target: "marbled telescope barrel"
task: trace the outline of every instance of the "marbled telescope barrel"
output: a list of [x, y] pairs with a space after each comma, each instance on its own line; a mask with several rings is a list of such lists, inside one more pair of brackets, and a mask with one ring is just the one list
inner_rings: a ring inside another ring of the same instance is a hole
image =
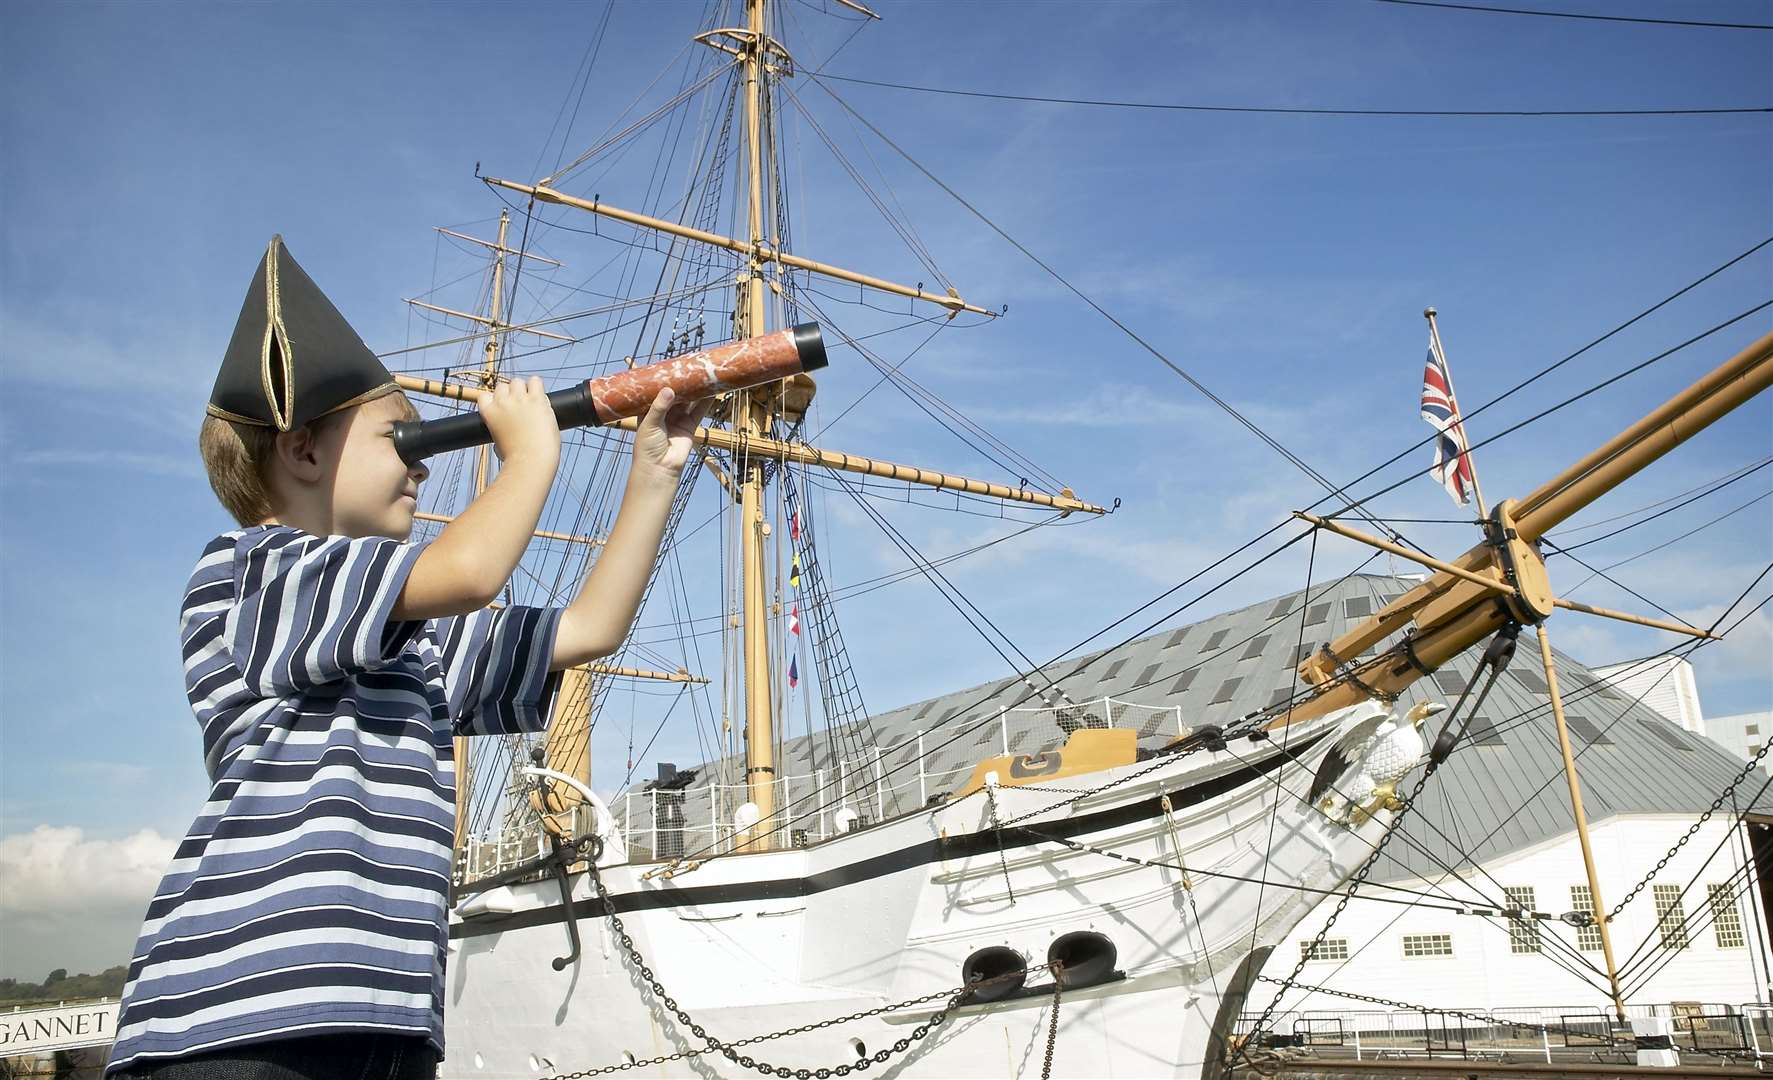
[[[596, 378], [548, 395], [561, 428], [598, 425], [643, 415], [661, 390], [670, 386], [679, 401], [699, 400], [734, 390], [749, 388], [825, 367], [828, 361], [817, 323], [804, 323], [788, 329]], [[396, 423], [393, 432], [395, 448], [409, 465], [432, 455], [490, 442], [490, 434], [477, 410], [433, 421]]]

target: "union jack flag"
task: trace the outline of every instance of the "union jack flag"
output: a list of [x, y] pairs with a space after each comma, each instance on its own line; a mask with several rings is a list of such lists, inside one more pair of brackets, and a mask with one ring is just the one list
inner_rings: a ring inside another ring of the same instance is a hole
[[1469, 504], [1475, 484], [1475, 474], [1459, 408], [1456, 402], [1446, 362], [1437, 335], [1431, 333], [1425, 367], [1420, 416], [1437, 430], [1434, 462], [1430, 473], [1459, 505]]

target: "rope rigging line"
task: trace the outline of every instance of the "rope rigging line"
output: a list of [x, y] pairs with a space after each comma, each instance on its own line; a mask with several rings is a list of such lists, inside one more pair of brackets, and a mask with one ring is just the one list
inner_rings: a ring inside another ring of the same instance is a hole
[[[1466, 423], [1522, 390], [1568, 364], [1627, 329], [1732, 268], [1773, 243], [1772, 235], [1723, 262], [1558, 360], [1549, 364], [1515, 385], [1468, 411], [1461, 410]], [[1352, 487], [1369, 479], [1380, 472], [1438, 439], [1439, 434], [1431, 434], [1415, 441], [1409, 446], [1350, 482], [1344, 487]], [[1310, 509], [1323, 505], [1324, 499]], [[1418, 474], [1413, 472], [1410, 478], [1414, 479]]]
[[[558, 171], [590, 81], [591, 75], [607, 34], [607, 29], [615, 7], [615, 0], [607, 0], [604, 12], [591, 41], [587, 43], [585, 53], [547, 134], [529, 175], [538, 175], [542, 161], [566, 110], [568, 98], [573, 100], [572, 116], [561, 136], [560, 146], [553, 169]], [[579, 88], [575, 98], [572, 92], [573, 83]]]
[[1566, 598], [1604, 571], [1612, 570], [1664, 549], [1699, 533], [1726, 520], [1745, 509], [1755, 505], [1773, 495], [1773, 488], [1761, 494], [1702, 524], [1688, 531], [1643, 551], [1600, 568], [1576, 585], [1561, 592]]
[[1680, 108], [1557, 110], [1419, 110], [1403, 109], [1214, 105], [1071, 98], [965, 90], [914, 85], [825, 73], [812, 78], [815, 83], [826, 79], [884, 88], [942, 95], [1036, 103], [1158, 111], [1210, 113], [1390, 117], [1477, 118], [1487, 117], [1540, 118], [1762, 114], [1773, 113], [1773, 106]]
[[[1408, 820], [1424, 824], [1460, 858], [1502, 892], [1503, 900], [1499, 902], [1490, 898], [1455, 865], [1451, 865], [1430, 847], [1428, 841], [1416, 837], [1403, 828], [1401, 817], [1391, 828], [1405, 845], [1432, 863], [1441, 876], [1428, 886], [1445, 898], [1459, 904], [1504, 912], [1516, 910], [1518, 906], [1508, 902], [1507, 887], [1495, 878], [1475, 855], [1420, 812]], [[1559, 939], [1553, 939], [1562, 953], [1546, 957], [1569, 973], [1593, 985], [1597, 985], [1590, 976], [1570, 966], [1572, 961], [1595, 976], [1602, 973], [1592, 961]], [[1476, 898], [1475, 902], [1462, 900], [1447, 890], [1446, 883], [1448, 877], [1454, 878]], [[1306, 793], [1278, 784], [1281, 790], [1296, 799], [1303, 800]], [[1411, 798], [1414, 811], [1413, 801], [1423, 789], [1420, 784]], [[1464, 716], [1474, 716], [1481, 701]], [[1373, 887], [1375, 883], [1363, 879], [1360, 886]], [[1346, 793], [1332, 786], [1331, 790], [1346, 798]], [[1239, 761], [1246, 760], [1232, 751]], [[1457, 710], [1448, 716], [1457, 717]], [[1360, 898], [1357, 891], [1352, 898]]]
[[[1322, 945], [1325, 938], [1376, 864], [1391, 839], [1400, 834], [1400, 827], [1427, 783], [1437, 770], [1443, 759], [1432, 756], [1387, 829], [1382, 833], [1369, 854], [1349, 878], [1343, 895], [1324, 924], [1305, 948], [1290, 973], [1281, 983], [1281, 988], [1249, 1029], [1248, 1037], [1232, 1051], [1225, 1063], [1231, 1068], [1247, 1057], [1247, 1051], [1265, 1029], [1284, 995], [1302, 972], [1305, 965]], [[1482, 665], [1489, 667], [1489, 674], [1470, 713], [1475, 715], [1502, 672], [1513, 652], [1513, 637], [1499, 632], [1485, 650]], [[1478, 684], [1474, 681], [1468, 685], [1451, 715], [1457, 715]], [[1331, 977], [1350, 961], [1344, 960]], [[1393, 923], [1407, 912], [1400, 912]]]
[[1773, 457], [1769, 457], [1752, 466], [1696, 494], [1646, 517], [1623, 526], [1598, 537], [1586, 540], [1558, 549], [1560, 553], [1567, 555], [1571, 552], [1615, 537], [1636, 527], [1664, 516], [1725, 488], [1773, 464]]
[[1625, 23], [1704, 28], [1757, 30], [1773, 30], [1773, 25], [1626, 16], [1513, 8], [1449, 2], [1445, 0], [1373, 0], [1382, 3], [1458, 11]]
[[1561, 527], [1560, 535], [1567, 537], [1635, 516], [1646, 511], [1654, 510], [1702, 491], [1721, 481], [1727, 480], [1741, 473], [1768, 463], [1773, 463], [1773, 455], [1745, 464], [1676, 494], [1622, 513], [1581, 525]]
[[1547, 537], [1541, 537], [1541, 542], [1551, 549], [1552, 553], [1566, 556], [1590, 573], [1592, 577], [1597, 576], [1642, 602], [1679, 623], [1692, 627], [1691, 623], [1686, 619], [1621, 582], [1605, 572], [1570, 553], [1570, 549], [1562, 548]]
[[[888, 365], [884, 358], [845, 333], [818, 305], [808, 300], [807, 305], [838, 340], [856, 349], [883, 377], [840, 415], [838, 420], [883, 382], [891, 382], [911, 403], [972, 450], [1007, 472], [1026, 478], [1031, 475], [1045, 479], [1055, 491], [1065, 485], [1044, 469], [985, 428], [948, 404], [902, 371], [903, 366], [946, 327], [943, 323], [897, 365]], [[976, 435], [978, 440], [956, 429], [957, 423]], [[820, 430], [821, 438], [835, 423], [834, 419]], [[977, 440], [985, 441], [989, 446], [981, 446]]]
[[[1639, 372], [1664, 359], [1773, 305], [1773, 299], [1769, 299], [1721, 322], [1629, 368], [1473, 444], [1467, 449], [1467, 453], [1490, 444]], [[1325, 516], [1331, 518], [1338, 517], [1417, 479], [1421, 473], [1413, 472], [1403, 478]]]
[[[1080, 300], [1268, 446], [1325, 489], [1331, 497], [1346, 496], [1343, 488], [1335, 485], [1229, 403], [1220, 397], [1073, 284], [934, 174], [845, 101], [819, 78], [813, 78], [814, 83], [842, 108], [970, 213]], [[1363, 514], [1374, 527], [1398, 541], [1417, 547], [1396, 530]]]
[[[1646, 888], [1688, 842], [1734, 792], [1737, 786], [1750, 775], [1766, 754], [1768, 748], [1764, 745], [1755, 757], [1657, 863], [1606, 916], [1609, 922], [1616, 918], [1630, 902]], [[1750, 809], [1733, 810], [1730, 820], [1731, 829], [1724, 832], [1718, 843], [1686, 883], [1680, 887], [1678, 895], [1682, 900], [1733, 837], [1733, 829], [1744, 822]], [[1640, 963], [1648, 960], [1648, 955], [1642, 955], [1654, 939], [1663, 935], [1660, 924], [1655, 932], [1645, 938], [1625, 959], [1618, 969], [1623, 977]], [[1769, 774], [1749, 800], [1749, 808], [1759, 804], [1773, 780], [1773, 774]]]

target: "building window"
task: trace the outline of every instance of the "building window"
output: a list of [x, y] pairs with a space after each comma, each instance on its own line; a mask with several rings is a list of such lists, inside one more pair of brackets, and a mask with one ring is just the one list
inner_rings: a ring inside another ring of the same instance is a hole
[[1314, 626], [1323, 623], [1327, 620], [1332, 605], [1328, 602], [1312, 605], [1307, 614], [1306, 626]]
[[1167, 641], [1164, 647], [1166, 649], [1174, 647], [1180, 644], [1188, 634], [1189, 628], [1184, 627], [1175, 631]]
[[1440, 956], [1453, 956], [1450, 933], [1431, 934], [1403, 935], [1403, 954], [1405, 958]]
[[1745, 734], [1748, 736], [1753, 736], [1758, 735], [1759, 731], [1758, 725], [1754, 724], [1749, 724], [1745, 726]]
[[1676, 949], [1688, 948], [1689, 943], [1680, 885], [1653, 885], [1653, 891], [1661, 943], [1665, 948]]
[[1577, 714], [1566, 714], [1566, 727], [1584, 743], [1596, 745], [1613, 745], [1612, 741], [1603, 730], [1598, 728], [1584, 716]]
[[1745, 941], [1740, 913], [1729, 886], [1717, 884], [1708, 885], [1708, 896], [1716, 940], [1717, 948], [1744, 948]]
[[[1509, 926], [1510, 948], [1512, 953], [1541, 953], [1541, 929], [1538, 921], [1530, 917], [1510, 918]], [[1535, 888], [1530, 886], [1505, 887], [1504, 893], [1510, 906], [1520, 908], [1530, 912], [1536, 910]]]
[[1370, 597], [1353, 597], [1344, 601], [1344, 611], [1346, 616], [1350, 618], [1362, 618], [1370, 616], [1372, 611], [1371, 601]]
[[1229, 634], [1229, 628], [1215, 631], [1207, 640], [1200, 651], [1204, 652], [1211, 652], [1219, 648]]
[[1161, 665], [1157, 664], [1150, 664], [1139, 675], [1136, 681], [1137, 686], [1142, 686], [1151, 684], [1154, 680]]
[[1690, 751], [1694, 749], [1675, 736], [1672, 731], [1676, 726], [1667, 721], [1645, 718], [1640, 718], [1639, 723], [1647, 730], [1661, 741], [1673, 748], [1679, 750]]
[[1240, 657], [1240, 661], [1252, 659], [1261, 656], [1271, 639], [1271, 635], [1262, 635], [1252, 640], [1244, 652]]
[[1198, 674], [1198, 669], [1189, 669], [1180, 675], [1170, 688], [1169, 693], [1175, 694], [1186, 691], [1195, 680]]
[[1326, 938], [1313, 949], [1311, 942], [1300, 942], [1301, 962], [1322, 961], [1346, 961], [1349, 957], [1348, 938]]
[[1489, 717], [1481, 715], [1474, 715], [1467, 726], [1466, 737], [1471, 743], [1478, 745], [1504, 745], [1505, 741]]
[[1215, 697], [1208, 704], [1226, 703], [1231, 701], [1242, 680], [1240, 676], [1224, 680]]
[[1270, 621], [1284, 617], [1291, 611], [1295, 600], [1291, 595], [1278, 600], [1267, 616]]
[[1509, 673], [1517, 682], [1530, 691], [1542, 695], [1549, 695], [1549, 687], [1543, 676], [1537, 673], [1523, 670], [1516, 670]]
[[[1593, 952], [1602, 951], [1603, 947], [1600, 928], [1591, 922], [1590, 925], [1579, 927], [1577, 931], [1577, 943], [1580, 950]], [[1572, 885], [1570, 889], [1572, 910], [1594, 917], [1594, 908], [1591, 891], [1588, 885]]]

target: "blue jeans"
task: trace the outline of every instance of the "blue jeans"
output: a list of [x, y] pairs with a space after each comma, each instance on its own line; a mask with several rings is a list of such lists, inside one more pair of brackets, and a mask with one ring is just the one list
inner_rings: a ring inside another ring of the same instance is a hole
[[270, 1041], [158, 1063], [145, 1063], [112, 1075], [108, 1080], [436, 1080], [437, 1056], [424, 1037], [397, 1035], [347, 1033]]

